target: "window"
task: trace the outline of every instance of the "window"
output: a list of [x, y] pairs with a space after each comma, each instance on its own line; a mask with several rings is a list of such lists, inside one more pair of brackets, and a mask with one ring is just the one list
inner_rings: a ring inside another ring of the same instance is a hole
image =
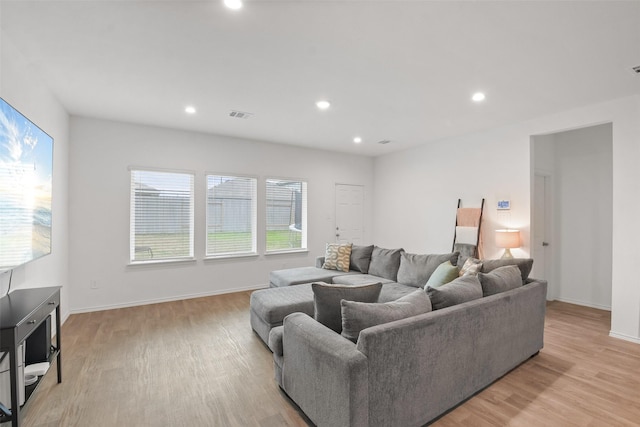
[[307, 182], [276, 179], [266, 179], [266, 252], [273, 252], [307, 249]]
[[189, 173], [181, 173], [140, 170], [131, 170], [131, 207], [130, 230], [130, 262], [188, 259], [193, 258], [194, 224], [194, 175]]
[[206, 240], [206, 256], [227, 256], [253, 254], [257, 253], [256, 235], [257, 209], [257, 187], [255, 178], [217, 175], [207, 175]]

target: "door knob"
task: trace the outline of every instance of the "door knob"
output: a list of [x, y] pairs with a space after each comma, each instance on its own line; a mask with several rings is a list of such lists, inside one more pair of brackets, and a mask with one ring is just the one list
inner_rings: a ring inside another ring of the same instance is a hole
[[549, 243], [547, 242], [542, 242], [542, 246], [545, 247], [549, 246]]

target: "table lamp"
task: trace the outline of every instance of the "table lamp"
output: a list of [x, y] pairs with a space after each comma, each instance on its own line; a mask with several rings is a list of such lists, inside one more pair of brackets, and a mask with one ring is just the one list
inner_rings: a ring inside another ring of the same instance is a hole
[[520, 234], [519, 230], [507, 229], [503, 229], [501, 230], [496, 230], [495, 238], [497, 247], [504, 248], [505, 251], [501, 258], [504, 259], [509, 259], [514, 258], [510, 251], [511, 248], [516, 248], [520, 247]]

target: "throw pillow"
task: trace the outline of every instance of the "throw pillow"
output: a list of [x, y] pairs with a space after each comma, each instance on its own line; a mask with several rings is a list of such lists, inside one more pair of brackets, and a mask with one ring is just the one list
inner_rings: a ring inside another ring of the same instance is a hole
[[322, 268], [347, 272], [349, 271], [350, 262], [350, 258], [352, 247], [351, 243], [346, 244], [328, 243], [326, 244], [325, 261]]
[[342, 327], [341, 300], [365, 302], [377, 302], [382, 287], [381, 283], [372, 284], [360, 286], [338, 285], [333, 285], [321, 282], [312, 283], [312, 290], [314, 294], [314, 316], [315, 320], [340, 334]]
[[437, 288], [427, 287], [426, 291], [431, 301], [434, 310], [441, 309], [447, 307], [482, 298], [483, 294], [480, 282], [477, 276], [467, 275], [458, 278], [447, 284], [441, 286]]
[[516, 265], [511, 265], [497, 268], [488, 273], [479, 273], [478, 277], [482, 286], [483, 296], [487, 296], [503, 292], [522, 286], [521, 271]]
[[465, 262], [461, 269], [460, 268], [459, 276], [470, 275], [477, 275], [482, 267], [482, 261], [475, 258], [469, 257]]
[[404, 253], [401, 255], [400, 264], [397, 275], [397, 282], [409, 286], [420, 288], [424, 287], [426, 283], [438, 266], [444, 262], [450, 261], [453, 266], [457, 262], [458, 252], [443, 254], [435, 254], [423, 255]]
[[533, 264], [533, 259], [529, 258], [513, 258], [511, 259], [504, 259], [486, 260], [482, 260], [483, 264], [481, 268], [481, 273], [488, 273], [497, 268], [508, 265], [517, 265], [521, 272], [522, 283], [525, 284], [528, 277], [531, 271]]
[[430, 286], [434, 288], [445, 284], [450, 282], [459, 276], [459, 272], [458, 267], [452, 265], [451, 261], [446, 261], [438, 266], [435, 271], [431, 275], [426, 283], [426, 286]]
[[367, 246], [360, 246], [354, 244], [352, 247], [350, 261], [350, 270], [359, 271], [364, 274], [368, 273], [370, 263], [372, 254], [374, 247], [373, 245]]
[[400, 264], [400, 257], [404, 250], [402, 249], [386, 249], [374, 246], [371, 257], [368, 274], [388, 279], [393, 281], [397, 280], [398, 269]]
[[380, 324], [386, 323], [421, 314], [430, 312], [432, 308], [429, 298], [423, 290], [419, 289], [406, 295], [398, 300], [385, 303], [370, 303], [356, 302], [344, 300], [341, 301], [342, 322], [342, 336], [356, 343], [361, 330]]

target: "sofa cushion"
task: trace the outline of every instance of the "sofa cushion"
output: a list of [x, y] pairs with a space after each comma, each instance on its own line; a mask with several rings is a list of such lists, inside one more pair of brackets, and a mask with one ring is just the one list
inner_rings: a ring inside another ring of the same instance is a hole
[[367, 303], [341, 300], [342, 326], [342, 336], [354, 342], [357, 341], [360, 331], [372, 326], [410, 317], [420, 314], [431, 312], [431, 303], [429, 298], [422, 289], [418, 289], [403, 297], [396, 301], [381, 303]]
[[437, 287], [450, 282], [460, 276], [458, 267], [454, 266], [450, 261], [446, 261], [438, 266], [434, 272], [431, 275], [426, 283], [426, 286]]
[[382, 289], [379, 297], [378, 302], [382, 303], [387, 302], [394, 301], [398, 299], [415, 291], [416, 288], [409, 286], [404, 285], [394, 282], [388, 283], [383, 283]]
[[441, 286], [437, 288], [427, 287], [427, 292], [432, 304], [433, 310], [436, 310], [470, 301], [483, 297], [482, 287], [477, 276], [467, 275], [458, 278], [447, 284]]
[[369, 267], [374, 246], [372, 245], [366, 246], [352, 245], [350, 260], [350, 270], [358, 271], [364, 274], [368, 274]]
[[526, 283], [526, 279], [527, 279], [532, 269], [533, 263], [533, 259], [529, 258], [512, 258], [510, 259], [503, 259], [487, 260], [483, 260], [483, 264], [481, 270], [482, 273], [488, 273], [496, 268], [508, 265], [517, 265], [521, 272], [522, 284]]
[[468, 257], [465, 261], [460, 270], [459, 274], [460, 276], [469, 275], [477, 275], [482, 267], [482, 261], [472, 257]]
[[337, 276], [332, 279], [334, 284], [351, 285], [361, 285], [375, 283], [379, 282], [383, 284], [390, 283], [394, 283], [391, 280], [368, 274], [348, 274], [350, 275]]
[[507, 266], [499, 267], [488, 273], [479, 273], [478, 277], [482, 286], [483, 296], [488, 296], [510, 290], [522, 286], [521, 271], [516, 265], [509, 265]]
[[457, 263], [458, 252], [443, 254], [433, 254], [425, 255], [411, 254], [403, 252], [400, 258], [400, 264], [397, 276], [397, 282], [405, 285], [423, 288], [437, 267], [444, 262], [449, 261], [453, 264]]
[[331, 282], [333, 277], [348, 274], [344, 272], [314, 267], [297, 267], [299, 268], [294, 268], [271, 271], [269, 276], [270, 282], [270, 287], [282, 287], [314, 282]]
[[312, 288], [314, 296], [314, 316], [315, 320], [340, 334], [342, 327], [341, 300], [357, 301], [362, 302], [377, 302], [382, 287], [381, 283], [358, 286], [338, 285], [323, 283], [312, 283]]
[[285, 316], [293, 312], [301, 312], [306, 313], [311, 316], [313, 315], [313, 292], [310, 284], [302, 284], [297, 286], [263, 289], [257, 290], [252, 293], [250, 297], [250, 309], [253, 312], [268, 325], [275, 326], [281, 325]]
[[346, 272], [348, 272], [350, 267], [350, 259], [352, 248], [352, 244], [350, 243], [345, 244], [333, 243], [326, 243], [325, 259], [322, 269], [336, 270]]
[[392, 281], [396, 281], [399, 267], [400, 265], [400, 257], [404, 250], [402, 249], [386, 249], [374, 246], [371, 257], [371, 260], [368, 273], [372, 275], [388, 279]]

